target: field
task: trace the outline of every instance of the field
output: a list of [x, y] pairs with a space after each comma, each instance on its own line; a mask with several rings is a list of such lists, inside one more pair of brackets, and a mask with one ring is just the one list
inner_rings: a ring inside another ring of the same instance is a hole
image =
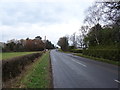
[[2, 53], [2, 59], [7, 59], [19, 56], [30, 54], [34, 53], [36, 52], [4, 52], [6, 53]]

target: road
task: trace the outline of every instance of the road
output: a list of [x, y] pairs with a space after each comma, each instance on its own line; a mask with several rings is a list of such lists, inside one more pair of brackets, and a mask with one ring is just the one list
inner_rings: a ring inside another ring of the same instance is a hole
[[63, 53], [56, 50], [52, 50], [50, 53], [51, 57], [52, 69], [53, 76], [53, 80], [54, 88], [118, 88], [118, 86], [120, 83], [120, 81], [118, 79], [118, 67], [113, 65], [97, 61], [88, 59], [86, 58], [81, 57], [72, 55], [72, 54]]

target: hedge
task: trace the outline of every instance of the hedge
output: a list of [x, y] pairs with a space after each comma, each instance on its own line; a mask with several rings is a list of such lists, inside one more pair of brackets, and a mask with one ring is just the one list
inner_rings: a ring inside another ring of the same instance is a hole
[[112, 50], [108, 49], [110, 50], [103, 50], [105, 49], [99, 50], [93, 49], [89, 49], [87, 50], [83, 50], [83, 54], [86, 55], [94, 57], [102, 58], [116, 61], [119, 61], [120, 54], [120, 50], [115, 50], [117, 49]]
[[17, 76], [21, 73], [22, 70], [24, 70], [24, 67], [29, 64], [33, 62], [34, 62], [35, 59], [42, 55], [42, 53], [32, 53], [34, 54], [30, 54], [26, 55], [13, 58], [5, 60], [2, 60], [2, 80], [5, 81], [6, 81]]
[[80, 49], [71, 49], [70, 52], [77, 53], [82, 53], [82, 50]]

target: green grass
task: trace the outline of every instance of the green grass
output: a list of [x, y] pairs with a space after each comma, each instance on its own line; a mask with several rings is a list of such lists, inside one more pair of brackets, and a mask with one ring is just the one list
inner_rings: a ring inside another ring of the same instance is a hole
[[21, 88], [49, 88], [50, 84], [50, 81], [49, 72], [50, 74], [49, 69], [49, 62], [50, 64], [49, 59], [50, 59], [49, 56], [49, 52], [46, 53], [40, 58], [39, 59], [37, 62], [37, 63], [34, 64], [32, 69], [29, 71], [28, 72], [26, 76], [25, 74], [25, 76], [21, 81], [23, 87]]
[[2, 53], [0, 51], [0, 60], [2, 60]]
[[89, 56], [81, 54], [82, 53], [75, 53], [77, 54], [73, 54], [75, 55], [87, 58], [94, 60], [99, 61], [105, 62], [110, 64], [119, 65], [120, 67], [120, 62], [119, 61], [115, 61], [106, 59], [94, 57]]
[[6, 53], [2, 53], [2, 59], [7, 59], [15, 57], [24, 55], [34, 53], [36, 52], [4, 52]]

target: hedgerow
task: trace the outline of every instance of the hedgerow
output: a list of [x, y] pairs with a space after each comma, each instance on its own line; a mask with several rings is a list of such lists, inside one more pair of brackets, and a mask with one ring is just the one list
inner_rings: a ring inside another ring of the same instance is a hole
[[116, 61], [119, 61], [120, 54], [120, 50], [114, 49], [110, 50], [112, 49], [107, 50], [103, 49], [89, 49], [87, 50], [83, 50], [83, 54], [86, 55], [94, 57], [102, 58]]
[[13, 58], [4, 60], [2, 60], [2, 77], [3, 81], [6, 81], [17, 76], [21, 73], [22, 70], [24, 70], [25, 66], [33, 62], [35, 61], [33, 60], [37, 60], [35, 59], [42, 55], [42, 53], [32, 53], [34, 54], [30, 54], [26, 55]]

